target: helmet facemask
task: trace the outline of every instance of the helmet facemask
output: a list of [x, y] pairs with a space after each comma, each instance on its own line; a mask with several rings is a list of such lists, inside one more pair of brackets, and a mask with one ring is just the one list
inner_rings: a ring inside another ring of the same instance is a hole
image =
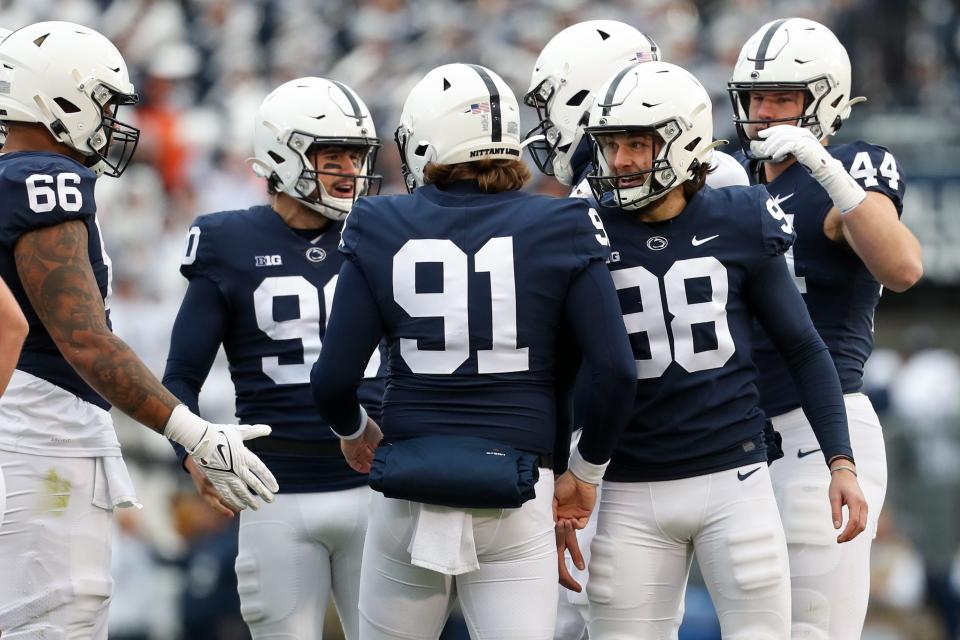
[[[382, 181], [382, 175], [372, 173], [380, 146], [379, 141], [374, 138], [352, 137], [333, 138], [312, 135], [296, 131], [290, 135], [286, 145], [301, 157], [303, 167], [293, 186], [294, 196], [305, 205], [333, 219], [342, 219], [348, 214], [359, 197], [378, 194]], [[356, 164], [357, 174], [316, 167], [314, 163], [319, 160], [324, 150], [331, 147], [356, 149], [362, 159]], [[321, 180], [321, 176], [328, 176], [350, 181], [351, 185], [350, 194], [340, 197], [335, 189], [332, 193], [328, 191]]]
[[548, 176], [555, 176], [554, 161], [558, 153], [565, 152], [569, 147], [569, 143], [559, 148], [561, 133], [554, 125], [550, 118], [549, 109], [550, 102], [556, 91], [552, 78], [546, 78], [533, 90], [524, 95], [524, 103], [528, 106], [534, 108], [537, 114], [538, 124], [527, 132], [524, 137], [526, 147], [539, 171]]
[[118, 119], [117, 114], [121, 105], [132, 105], [138, 103], [138, 96], [134, 94], [122, 94], [103, 84], [98, 84], [92, 91], [90, 96], [96, 106], [100, 109], [101, 117], [100, 123], [87, 140], [87, 146], [90, 152], [86, 164], [99, 174], [118, 178], [126, 169], [133, 157], [139, 140], [140, 133], [139, 129]]
[[[649, 126], [605, 126], [587, 127], [586, 132], [591, 141], [595, 173], [586, 177], [591, 190], [600, 206], [628, 210], [640, 209], [662, 197], [679, 184], [678, 173], [669, 160], [671, 147], [681, 134], [681, 128], [674, 118]], [[649, 168], [625, 174], [618, 174], [612, 165], [614, 158], [606, 154], [607, 145], [615, 135], [623, 135], [632, 137], [645, 136], [651, 138]]]
[[550, 112], [556, 91], [553, 78], [547, 78], [524, 96], [525, 104], [535, 109], [539, 123], [524, 135], [524, 147], [528, 148], [532, 159], [540, 172], [547, 176], [556, 177], [564, 184], [571, 182], [573, 177], [572, 157], [582, 138], [584, 126], [589, 122], [589, 104], [584, 104], [589, 94], [585, 89], [576, 93], [567, 100], [566, 106], [574, 108], [583, 107], [583, 111], [572, 139], [564, 140], [564, 132], [553, 123]]
[[[411, 132], [408, 128], [401, 124], [395, 131], [395, 140], [401, 160], [401, 170], [406, 188], [408, 193], [412, 193], [417, 188], [418, 184], [414, 169], [411, 166], [407, 154], [407, 148], [410, 141]], [[420, 167], [421, 173], [424, 167]]]
[[[728, 83], [728, 89], [734, 112], [733, 120], [742, 150], [748, 159], [758, 161], [766, 161], [770, 158], [760, 157], [752, 152], [750, 143], [760, 139], [752, 136], [746, 127], [756, 125], [776, 126], [781, 125], [792, 125], [808, 129], [818, 139], [824, 137], [828, 131], [835, 131], [840, 128], [841, 120], [838, 115], [834, 123], [820, 123], [819, 115], [821, 103], [830, 93], [830, 83], [828, 77], [820, 77], [804, 82], [772, 82]], [[803, 92], [803, 109], [800, 114], [776, 119], [750, 119], [750, 96], [752, 92], [787, 92], [798, 91]]]

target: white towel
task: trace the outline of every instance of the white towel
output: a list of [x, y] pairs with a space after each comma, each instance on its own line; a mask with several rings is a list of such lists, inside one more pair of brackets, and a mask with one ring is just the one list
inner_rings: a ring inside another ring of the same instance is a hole
[[137, 501], [135, 489], [127, 468], [121, 456], [106, 456], [96, 458], [96, 466], [94, 484], [93, 504], [104, 509], [127, 508], [131, 507], [142, 508], [141, 504]]
[[453, 508], [419, 503], [412, 503], [418, 510], [414, 532], [408, 550], [411, 555], [411, 564], [448, 575], [457, 575], [477, 570], [479, 566], [474, 538], [472, 516], [469, 512]]

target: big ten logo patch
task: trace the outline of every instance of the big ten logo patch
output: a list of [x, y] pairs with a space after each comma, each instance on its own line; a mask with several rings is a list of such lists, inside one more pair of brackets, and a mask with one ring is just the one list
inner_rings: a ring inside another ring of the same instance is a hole
[[255, 267], [282, 266], [282, 259], [280, 255], [266, 255], [264, 256], [255, 256]]

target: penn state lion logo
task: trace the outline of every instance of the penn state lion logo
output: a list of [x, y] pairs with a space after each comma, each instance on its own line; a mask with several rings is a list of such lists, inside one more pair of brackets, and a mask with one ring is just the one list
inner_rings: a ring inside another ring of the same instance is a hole
[[667, 239], [661, 236], [653, 236], [647, 240], [646, 245], [649, 249], [654, 251], [658, 251], [662, 250], [667, 247], [668, 243]]
[[327, 255], [325, 250], [321, 248], [317, 247], [311, 247], [307, 249], [305, 254], [307, 259], [312, 262], [317, 263], [324, 261], [326, 259]]

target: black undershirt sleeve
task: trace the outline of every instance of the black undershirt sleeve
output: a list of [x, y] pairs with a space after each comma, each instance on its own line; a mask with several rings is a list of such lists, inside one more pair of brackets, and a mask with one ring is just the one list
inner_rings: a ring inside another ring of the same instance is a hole
[[842, 391], [835, 365], [826, 346], [814, 327], [805, 303], [792, 278], [784, 256], [779, 255], [768, 258], [750, 273], [745, 293], [748, 305], [786, 362], [799, 391], [802, 408], [813, 429], [826, 461], [838, 455], [853, 458]]

